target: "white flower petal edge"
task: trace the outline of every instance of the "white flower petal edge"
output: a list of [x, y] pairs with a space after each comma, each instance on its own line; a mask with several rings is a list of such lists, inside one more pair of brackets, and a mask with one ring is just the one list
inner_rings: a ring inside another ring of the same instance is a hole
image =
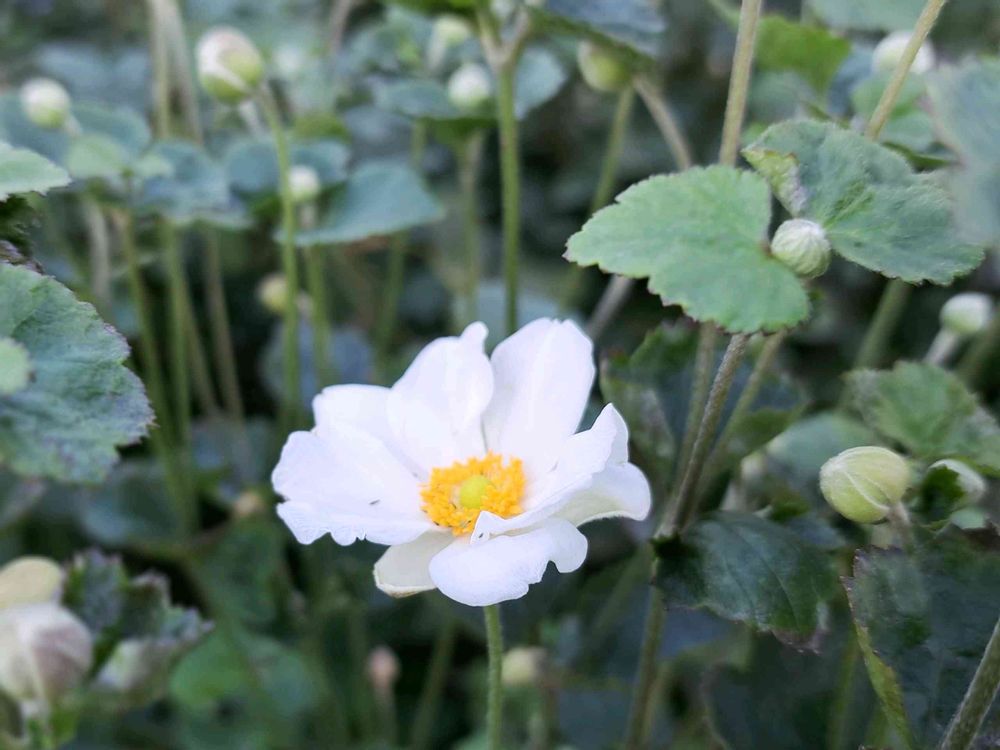
[[447, 532], [436, 531], [427, 533], [412, 541], [389, 547], [374, 566], [374, 574], [376, 585], [380, 590], [394, 597], [407, 596], [436, 588], [430, 576], [429, 567], [432, 558], [452, 543], [456, 537]]
[[587, 553], [587, 538], [570, 522], [560, 519], [549, 519], [538, 527], [518, 534], [497, 536], [482, 544], [471, 545], [467, 537], [459, 538], [431, 559], [429, 568], [430, 578], [443, 594], [456, 601], [471, 606], [486, 606], [521, 597], [527, 593], [530, 585], [540, 581], [549, 562], [554, 562], [560, 573], [572, 572], [582, 565]]

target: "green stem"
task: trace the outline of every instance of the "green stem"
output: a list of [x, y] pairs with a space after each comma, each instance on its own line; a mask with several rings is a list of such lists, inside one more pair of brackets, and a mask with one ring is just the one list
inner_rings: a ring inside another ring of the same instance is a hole
[[398, 308], [405, 281], [406, 245], [402, 235], [394, 235], [390, 241], [387, 275], [380, 316], [376, 333], [376, 366], [381, 378], [385, 377], [388, 364], [390, 347], [395, 329]]
[[111, 267], [111, 246], [104, 214], [97, 200], [88, 194], [83, 194], [81, 206], [88, 241], [90, 264], [90, 280], [96, 306], [104, 316], [109, 316], [112, 310]]
[[165, 25], [160, 6], [156, 0], [148, 0], [148, 25], [153, 72], [154, 123], [156, 136], [162, 139], [170, 136], [171, 128], [170, 95], [169, 58], [165, 29]]
[[1000, 309], [993, 314], [988, 326], [978, 334], [959, 363], [957, 369], [957, 374], [970, 386], [975, 387], [1000, 344]]
[[283, 395], [280, 420], [282, 433], [289, 433], [300, 421], [301, 402], [300, 385], [300, 366], [298, 346], [299, 315], [298, 308], [299, 275], [295, 245], [296, 227], [296, 217], [289, 177], [291, 167], [288, 142], [277, 104], [267, 88], [260, 90], [258, 102], [274, 138], [278, 164], [282, 230], [281, 259], [288, 292], [285, 300], [283, 316]]
[[626, 732], [623, 746], [625, 750], [640, 750], [643, 745], [643, 735], [657, 669], [657, 657], [666, 616], [666, 609], [662, 593], [656, 586], [650, 588], [648, 606], [633, 696], [626, 725]]
[[169, 55], [173, 62], [175, 79], [180, 96], [181, 108], [191, 136], [199, 144], [204, 145], [204, 135], [201, 124], [196, 81], [192, 71], [183, 18], [177, 0], [159, 0], [161, 7], [160, 13], [165, 30], [166, 44]]
[[170, 372], [173, 385], [173, 412], [175, 419], [175, 436], [179, 447], [189, 443], [191, 399], [190, 372], [188, 364], [187, 320], [185, 301], [185, 282], [183, 264], [176, 231], [172, 225], [165, 221], [161, 225], [161, 235], [163, 247], [163, 258], [168, 280], [169, 310], [169, 324], [168, 328], [170, 359], [171, 363]]
[[734, 57], [729, 86], [719, 158], [719, 164], [731, 166], [736, 165], [745, 113], [753, 62], [756, 33], [761, 12], [762, 0], [744, 0], [741, 7]]
[[183, 296], [185, 312], [186, 332], [191, 368], [191, 375], [193, 386], [193, 390], [199, 405], [205, 415], [210, 418], [220, 418], [221, 412], [215, 394], [206, 352], [202, 340], [194, 310], [191, 294], [185, 277], [183, 281]]
[[208, 310], [209, 323], [216, 369], [219, 375], [223, 400], [230, 417], [238, 423], [242, 423], [244, 416], [244, 409], [239, 387], [236, 355], [233, 345], [221, 264], [219, 235], [215, 230], [209, 229], [205, 236], [206, 259], [203, 265], [205, 293], [205, 303]]
[[996, 695], [1000, 686], [1000, 619], [998, 619], [973, 678], [940, 746], [940, 750], [966, 750], [971, 746]]
[[895, 278], [887, 282], [873, 318], [859, 348], [854, 364], [854, 369], [877, 367], [883, 359], [888, 340], [898, 324], [912, 291], [912, 286]]
[[311, 301], [312, 319], [312, 339], [314, 366], [317, 388], [321, 389], [334, 382], [336, 375], [330, 359], [329, 344], [331, 327], [330, 323], [329, 304], [327, 298], [324, 268], [325, 252], [324, 248], [317, 246], [304, 248], [306, 280]]
[[702, 323], [699, 328], [692, 387], [681, 448], [677, 456], [674, 471], [672, 496], [676, 497], [679, 491], [685, 468], [690, 460], [698, 430], [701, 423], [712, 380], [718, 337], [718, 331], [712, 323]]
[[851, 704], [855, 685], [855, 676], [860, 655], [859, 644], [852, 629], [847, 632], [847, 639], [841, 657], [841, 668], [838, 676], [828, 725], [827, 744], [827, 750], [847, 750], [847, 745]]
[[487, 639], [488, 657], [487, 714], [486, 718], [487, 730], [487, 750], [500, 750], [501, 742], [503, 693], [502, 688], [502, 668], [503, 648], [499, 604], [483, 607]]
[[481, 134], [473, 134], [460, 149], [458, 156], [458, 176], [461, 195], [463, 230], [463, 241], [466, 259], [465, 300], [464, 325], [478, 320], [478, 292], [481, 269], [481, 255], [478, 195], [478, 180], [483, 140]]
[[518, 128], [515, 112], [515, 85], [517, 58], [512, 57], [499, 66], [496, 72], [498, 86], [497, 97], [502, 196], [503, 260], [506, 296], [505, 311], [505, 322], [508, 336], [518, 329], [518, 281], [520, 214], [520, 174]]
[[439, 630], [433, 649], [427, 674], [421, 692], [415, 718], [412, 725], [411, 746], [412, 750], [423, 750], [431, 745], [433, 727], [439, 708], [453, 654], [457, 631], [454, 621], [449, 617]]

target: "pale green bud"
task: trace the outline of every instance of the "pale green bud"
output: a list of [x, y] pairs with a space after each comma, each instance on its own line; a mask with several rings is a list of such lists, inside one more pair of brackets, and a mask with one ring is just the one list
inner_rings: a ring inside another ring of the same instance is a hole
[[52, 602], [15, 605], [0, 611], [0, 689], [16, 701], [50, 706], [79, 684], [91, 667], [93, 656], [93, 639], [86, 626], [72, 613]]
[[771, 254], [801, 277], [813, 278], [825, 272], [829, 266], [831, 258], [831, 247], [822, 227], [815, 222], [803, 219], [792, 219], [782, 223], [775, 233], [771, 243]]
[[613, 93], [619, 91], [629, 84], [632, 76], [630, 69], [614, 53], [600, 47], [589, 41], [583, 41], [578, 45], [577, 56], [578, 66], [585, 81], [591, 88], [604, 93]]
[[520, 687], [536, 684], [541, 675], [545, 657], [544, 649], [537, 647], [516, 647], [505, 653], [502, 662], [502, 682], [509, 687]]
[[71, 102], [68, 92], [60, 83], [51, 79], [43, 78], [36, 78], [25, 83], [20, 89], [20, 99], [23, 110], [28, 119], [37, 126], [50, 129], [58, 129], [63, 127], [66, 123], [70, 113]]
[[905, 460], [895, 452], [881, 447], [866, 446], [849, 449], [828, 460], [822, 467], [820, 473], [820, 488], [826, 500], [843, 516], [858, 523], [874, 523], [886, 517], [891, 507], [901, 501], [910, 484], [910, 470]]
[[0, 610], [14, 605], [52, 601], [58, 598], [62, 586], [63, 576], [62, 569], [54, 562], [45, 557], [26, 556], [17, 558], [0, 568]]
[[968, 292], [955, 295], [945, 303], [940, 312], [940, 321], [943, 328], [957, 335], [964, 337], [973, 336], [984, 328], [989, 322], [993, 313], [993, 304], [991, 298], [985, 294]]
[[273, 273], [264, 277], [257, 288], [257, 298], [265, 309], [276, 315], [281, 315], [284, 310], [288, 292], [288, 285], [285, 276], [280, 273]]
[[311, 167], [303, 165], [294, 165], [289, 171], [289, 180], [293, 203], [298, 204], [313, 202], [319, 195], [321, 191], [321, 185], [319, 177], [315, 170]]
[[932, 464], [928, 469], [928, 473], [941, 468], [948, 469], [956, 475], [958, 486], [962, 495], [955, 505], [960, 506], [976, 504], [986, 492], [986, 483], [983, 477], [974, 469], [961, 461], [953, 459], [942, 459]]
[[[872, 67], [874, 72], [886, 74], [891, 73], [899, 63], [912, 35], [909, 31], [897, 31], [889, 34], [878, 43], [873, 52]], [[931, 70], [935, 66], [936, 54], [930, 41], [926, 40], [919, 49], [909, 71], [917, 74], [923, 74]]]
[[493, 87], [491, 76], [485, 67], [476, 63], [465, 63], [454, 72], [449, 79], [447, 88], [449, 99], [453, 105], [462, 110], [478, 110], [490, 101]]
[[242, 32], [226, 27], [220, 27], [209, 31], [200, 40], [197, 47], [198, 74], [202, 87], [213, 97], [225, 103], [236, 104], [250, 97], [264, 76], [264, 64], [261, 56], [255, 45]]

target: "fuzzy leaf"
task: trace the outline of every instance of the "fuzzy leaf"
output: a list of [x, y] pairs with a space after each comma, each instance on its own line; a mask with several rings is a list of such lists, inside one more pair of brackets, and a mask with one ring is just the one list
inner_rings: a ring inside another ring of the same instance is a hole
[[569, 240], [567, 258], [583, 266], [597, 265], [604, 271], [637, 278], [649, 278], [649, 290], [659, 295], [665, 304], [679, 304], [695, 320], [712, 322], [732, 332], [774, 331], [800, 323], [808, 314], [808, 297], [794, 272], [767, 254], [763, 246], [770, 219], [770, 197], [764, 180], [752, 173], [718, 166], [688, 170], [679, 174], [655, 176], [632, 186], [617, 197], [616, 203], [598, 212]]
[[100, 482], [118, 458], [116, 447], [133, 443], [145, 435], [153, 415], [140, 380], [122, 364], [129, 352], [126, 341], [100, 319], [92, 306], [78, 301], [69, 290], [53, 279], [25, 267], [0, 263], [0, 337], [12, 338], [26, 349], [33, 366], [34, 378], [29, 386], [10, 395], [0, 397], [0, 462], [21, 475], [49, 477], [61, 481]]
[[829, 559], [823, 552], [808, 544], [796, 533], [780, 525], [748, 513], [716, 512], [694, 523], [683, 536], [657, 546], [659, 562], [655, 584], [663, 590], [667, 605], [705, 608], [722, 617], [744, 623], [757, 630], [767, 631], [790, 643], [807, 644], [814, 638], [821, 624], [821, 612], [835, 591], [835, 575]]
[[[1000, 542], [994, 529], [966, 534], [950, 526], [943, 534], [919, 539], [914, 555], [910, 558], [897, 549], [860, 551], [855, 558], [853, 577], [844, 581], [870, 678], [891, 722], [909, 749], [935, 747], [963, 696], [982, 655], [997, 618], [996, 602], [1000, 601]], [[994, 706], [993, 717], [1000, 715], [1000, 704]]]
[[667, 25], [653, 3], [648, 0], [589, 0], [585, 3], [574, 0], [550, 0], [544, 4], [529, 6], [533, 16], [540, 24], [552, 31], [566, 33], [586, 37], [599, 44], [613, 48], [637, 62], [646, 62], [656, 57], [660, 50]]
[[765, 16], [760, 22], [756, 42], [756, 59], [761, 69], [790, 70], [799, 73], [819, 93], [824, 93], [829, 89], [831, 81], [850, 51], [850, 42], [818, 26], [808, 26], [796, 23], [782, 16], [774, 14]]
[[863, 370], [852, 372], [848, 377], [847, 385], [853, 404], [868, 424], [888, 438], [901, 444], [907, 451], [928, 462], [944, 458], [958, 458], [991, 475], [1000, 475], [1000, 427], [992, 416], [979, 405], [976, 398], [955, 375], [932, 365], [903, 362], [890, 371]]
[[773, 126], [743, 152], [746, 158], [770, 183], [776, 195], [793, 216], [808, 218], [822, 225], [834, 250], [847, 259], [886, 276], [914, 283], [925, 281], [946, 284], [976, 267], [983, 258], [982, 250], [963, 243], [955, 229], [950, 198], [939, 186], [914, 174], [903, 158], [857, 134], [832, 124], [801, 120], [783, 122]]
[[0, 202], [12, 195], [30, 192], [45, 193], [50, 189], [67, 185], [71, 180], [65, 171], [42, 156], [26, 149], [15, 148], [6, 143], [0, 142]]
[[923, 0], [879, 0], [875, 2], [868, 0], [809, 0], [811, 6], [825, 23], [835, 28], [854, 29], [873, 31], [912, 30], [924, 4]]
[[31, 380], [33, 369], [30, 356], [26, 348], [12, 338], [0, 337], [0, 396], [8, 396], [26, 388]]

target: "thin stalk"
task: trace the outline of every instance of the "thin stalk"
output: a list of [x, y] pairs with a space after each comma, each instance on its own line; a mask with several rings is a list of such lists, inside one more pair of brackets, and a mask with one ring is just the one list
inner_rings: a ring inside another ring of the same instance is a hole
[[971, 746], [996, 695], [1000, 686], [1000, 619], [998, 619], [973, 678], [940, 746], [940, 750], [966, 750]]
[[745, 334], [738, 334], [731, 338], [715, 376], [693, 447], [676, 500], [657, 530], [656, 538], [671, 537], [678, 527], [688, 523], [696, 511], [700, 496], [697, 492], [702, 470], [718, 426], [734, 378], [745, 351], [749, 336]]
[[926, 353], [924, 359], [926, 363], [940, 366], [944, 366], [957, 350], [961, 343], [961, 338], [953, 332], [942, 327], [936, 335]]
[[304, 249], [306, 281], [311, 300], [312, 322], [312, 339], [314, 366], [317, 387], [321, 389], [335, 381], [335, 373], [330, 360], [329, 343], [331, 330], [329, 308], [326, 291], [325, 268], [325, 249], [318, 246], [312, 246]]
[[186, 445], [189, 441], [191, 414], [191, 396], [190, 373], [188, 360], [187, 323], [185, 300], [185, 284], [183, 264], [175, 229], [172, 225], [165, 221], [161, 223], [161, 234], [163, 257], [168, 280], [169, 312], [169, 322], [168, 331], [170, 358], [170, 372], [173, 385], [173, 405], [172, 409], [176, 422], [175, 436], [179, 445]]
[[411, 746], [412, 750], [423, 750], [430, 747], [434, 722], [437, 716], [452, 659], [457, 631], [454, 621], [449, 617], [438, 632], [433, 648], [429, 668], [421, 692], [415, 718], [412, 725]]
[[154, 126], [157, 137], [162, 138], [169, 137], [171, 129], [169, 55], [160, 4], [155, 0], [148, 0], [148, 28], [153, 71]]
[[221, 417], [221, 411], [216, 398], [212, 381], [207, 355], [200, 334], [189, 289], [185, 277], [183, 287], [187, 339], [191, 366], [191, 375], [194, 394], [203, 413], [210, 418], [215, 419]]
[[224, 283], [221, 265], [219, 236], [215, 230], [209, 229], [206, 234], [205, 239], [206, 258], [203, 265], [205, 292], [215, 364], [219, 376], [223, 401], [230, 417], [238, 423], [244, 420], [244, 409], [237, 375], [235, 350], [233, 345], [229, 317], [226, 304]]
[[841, 656], [841, 668], [838, 675], [828, 726], [827, 741], [827, 750], [846, 750], [851, 706], [857, 668], [860, 656], [860, 649], [853, 630], [849, 630], [846, 643]]
[[111, 269], [111, 244], [105, 217], [97, 200], [86, 194], [82, 197], [81, 208], [87, 234], [90, 264], [90, 282], [96, 305], [103, 314], [107, 315], [112, 310]]
[[996, 311], [985, 329], [981, 331], [971, 344], [968, 350], [958, 363], [957, 374], [968, 384], [974, 387], [980, 379], [985, 369], [1000, 345], [1000, 311]]
[[342, 44], [351, 10], [354, 5], [354, 0], [334, 0], [330, 14], [327, 53], [328, 58], [335, 61]]
[[481, 270], [481, 254], [480, 231], [478, 209], [478, 179], [480, 167], [483, 140], [481, 134], [473, 134], [460, 149], [458, 155], [458, 177], [462, 208], [463, 237], [466, 265], [466, 276], [464, 286], [465, 299], [464, 324], [478, 320], [478, 293]]
[[380, 374], [384, 377], [391, 343], [395, 329], [398, 308], [405, 281], [406, 244], [402, 235], [394, 235], [390, 242], [387, 274], [381, 312], [375, 336], [376, 364]]
[[648, 608], [640, 651], [639, 663], [632, 700], [626, 725], [624, 744], [624, 750], [640, 750], [643, 745], [643, 737], [650, 700], [657, 670], [657, 657], [666, 616], [666, 608], [662, 593], [656, 586], [650, 588]]
[[200, 144], [204, 144], [204, 135], [201, 122], [196, 81], [192, 71], [191, 60], [187, 44], [183, 17], [177, 0], [159, 0], [161, 7], [160, 13], [164, 21], [168, 51], [173, 63], [175, 78], [180, 96], [181, 108], [189, 131], [193, 139]]
[[502, 685], [502, 668], [503, 646], [499, 605], [491, 605], [483, 608], [486, 628], [488, 655], [487, 713], [486, 719], [487, 729], [487, 750], [501, 750], [502, 711], [503, 692]]
[[686, 416], [684, 436], [674, 469], [672, 497], [676, 497], [679, 492], [684, 470], [690, 459], [699, 427], [701, 423], [712, 380], [718, 334], [716, 327], [709, 323], [702, 323], [699, 328], [694, 374], [688, 412]]
[[733, 64], [730, 78], [719, 157], [719, 163], [728, 166], [734, 166], [737, 160], [751, 76], [757, 27], [761, 13], [762, 0], [744, 0], [741, 7]]
[[884, 357], [887, 343], [892, 331], [896, 328], [911, 294], [912, 287], [896, 278], [887, 282], [872, 320], [859, 348], [854, 364], [854, 369], [877, 367]]
[[520, 170], [518, 125], [515, 113], [515, 78], [517, 57], [505, 61], [497, 70], [497, 99], [501, 172], [503, 241], [503, 262], [505, 285], [505, 320], [507, 335], [513, 334], [519, 326], [518, 305], [520, 210]]
[[298, 307], [299, 273], [295, 246], [296, 218], [289, 177], [290, 161], [288, 142], [277, 104], [269, 90], [264, 88], [257, 98], [274, 139], [278, 162], [282, 234], [281, 252], [282, 266], [288, 290], [283, 311], [283, 389], [280, 419], [282, 433], [290, 432], [300, 421], [301, 400], [300, 389], [300, 365], [298, 347], [299, 314]]

